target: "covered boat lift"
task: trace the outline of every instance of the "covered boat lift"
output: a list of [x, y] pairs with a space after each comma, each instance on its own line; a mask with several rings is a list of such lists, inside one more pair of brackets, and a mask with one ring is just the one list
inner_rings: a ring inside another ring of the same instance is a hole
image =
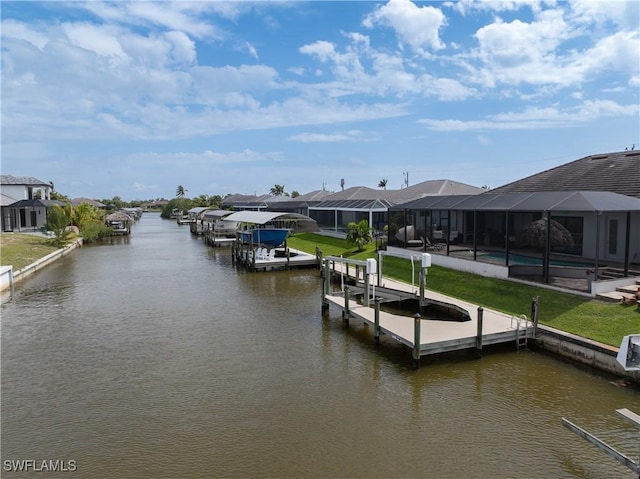
[[302, 214], [287, 212], [255, 211], [245, 210], [232, 213], [224, 217], [224, 221], [232, 221], [238, 224], [255, 225], [258, 227], [263, 227], [268, 225], [283, 228], [289, 228], [293, 233], [306, 232], [316, 232], [320, 231], [316, 221], [310, 217]]

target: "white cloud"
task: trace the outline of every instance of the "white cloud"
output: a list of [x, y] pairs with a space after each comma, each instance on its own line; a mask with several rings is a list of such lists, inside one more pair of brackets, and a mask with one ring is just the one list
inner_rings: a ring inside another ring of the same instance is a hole
[[253, 58], [258, 59], [258, 54], [256, 49], [255, 46], [248, 42], [245, 42], [245, 45], [249, 53]]
[[581, 105], [563, 110], [552, 107], [536, 108], [528, 108], [521, 112], [508, 112], [489, 116], [487, 119], [466, 121], [449, 119], [448, 120], [423, 119], [418, 122], [430, 130], [441, 131], [503, 130], [512, 130], [519, 129], [530, 130], [548, 128], [571, 127], [593, 122], [601, 118], [627, 116], [637, 116], [640, 112], [640, 105], [620, 105], [610, 100], [599, 100], [597, 101], [586, 101]]
[[543, 4], [550, 6], [555, 6], [556, 0], [493, 0], [489, 1], [467, 0], [459, 0], [454, 2], [445, 2], [444, 6], [451, 8], [464, 15], [470, 15], [477, 11], [496, 12], [513, 12], [524, 8], [528, 8], [535, 12], [539, 12]]
[[409, 46], [416, 51], [426, 48], [433, 50], [439, 50], [445, 47], [439, 36], [439, 30], [446, 24], [446, 20], [441, 10], [430, 6], [419, 6], [408, 0], [390, 0], [386, 4], [378, 7], [363, 20], [363, 25], [368, 28], [372, 28], [377, 25], [389, 26], [394, 29], [401, 43]]
[[330, 61], [335, 59], [337, 55], [336, 54], [335, 47], [332, 43], [325, 41], [317, 41], [313, 43], [305, 45], [299, 48], [300, 53], [311, 55], [316, 57], [322, 62]]
[[124, 25], [136, 25], [155, 26], [171, 30], [180, 31], [196, 38], [222, 38], [222, 33], [217, 30], [210, 21], [202, 17], [204, 12], [215, 12], [222, 15], [231, 16], [237, 15], [242, 7], [242, 2], [180, 2], [82, 2], [74, 5], [80, 8], [85, 9], [104, 20], [110, 22], [117, 22]]
[[62, 28], [70, 44], [92, 52], [99, 56], [125, 58], [127, 57], [118, 39], [118, 33], [116, 29], [109, 27], [104, 27], [86, 23], [63, 23]]
[[613, 1], [591, 0], [569, 0], [569, 17], [575, 22], [586, 25], [603, 25], [609, 22], [619, 27], [626, 29], [637, 29], [639, 20], [638, 13], [638, 3], [634, 1]]
[[45, 35], [26, 24], [8, 19], [10, 20], [4, 20], [0, 23], [1, 27], [0, 31], [3, 37], [22, 40], [31, 44], [41, 50], [42, 50], [49, 41], [49, 38]]
[[350, 141], [371, 141], [375, 139], [370, 133], [368, 134], [358, 130], [352, 130], [344, 132], [328, 134], [314, 133], [302, 133], [289, 137], [288, 140], [290, 141], [306, 143], [328, 143]]

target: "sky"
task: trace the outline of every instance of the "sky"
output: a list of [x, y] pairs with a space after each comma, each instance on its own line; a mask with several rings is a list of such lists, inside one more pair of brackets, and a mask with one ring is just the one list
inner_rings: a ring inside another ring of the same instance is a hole
[[447, 179], [491, 189], [585, 156], [640, 147], [640, 1], [501, 1], [419, 2], [392, 0], [385, 2], [351, 1], [230, 2], [222, 1], [168, 2], [1, 1], [1, 173], [52, 181], [56, 191], [69, 197], [110, 198], [118, 196], [127, 201], [175, 197], [179, 185], [188, 195], [267, 194], [277, 184], [287, 192], [335, 191], [354, 186], [377, 188], [382, 179], [391, 190], [428, 180]]

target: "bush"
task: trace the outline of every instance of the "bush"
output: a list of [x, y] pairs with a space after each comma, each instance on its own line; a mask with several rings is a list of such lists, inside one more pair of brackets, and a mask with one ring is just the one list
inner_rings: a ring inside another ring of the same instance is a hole
[[65, 246], [70, 241], [71, 232], [65, 228], [70, 225], [71, 221], [69, 213], [63, 208], [57, 205], [55, 205], [47, 209], [47, 217], [46, 228], [53, 232], [54, 236], [50, 241], [51, 244], [57, 247]]
[[91, 243], [96, 241], [100, 241], [112, 235], [113, 229], [102, 222], [98, 220], [92, 220], [90, 221], [85, 221], [80, 233], [85, 243]]

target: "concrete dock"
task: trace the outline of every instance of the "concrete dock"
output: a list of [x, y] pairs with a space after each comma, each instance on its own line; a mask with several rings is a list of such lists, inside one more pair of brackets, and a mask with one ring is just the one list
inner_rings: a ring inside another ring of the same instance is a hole
[[[410, 348], [412, 352], [414, 367], [419, 367], [421, 357], [439, 353], [469, 349], [475, 349], [479, 356], [482, 354], [482, 347], [488, 345], [512, 343], [515, 349], [526, 346], [528, 339], [534, 338], [534, 326], [531, 320], [523, 314], [516, 316], [484, 308], [478, 305], [454, 298], [426, 289], [424, 299], [427, 304], [429, 299], [441, 303], [449, 303], [468, 312], [470, 320], [461, 322], [443, 320], [423, 319], [417, 315], [413, 317], [403, 316], [380, 311], [380, 300], [375, 301], [375, 287], [370, 287], [371, 295], [370, 305], [366, 306], [350, 298], [346, 300], [344, 290], [332, 291], [324, 296], [326, 303], [341, 310], [345, 320], [358, 319], [374, 326], [374, 335], [377, 343], [381, 334], [388, 335]], [[396, 290], [406, 296], [406, 293], [412, 294], [419, 300], [419, 293], [414, 286], [384, 277], [379, 283], [387, 289]], [[335, 273], [341, 274], [339, 264]], [[378, 282], [376, 278], [371, 280], [372, 285]], [[357, 281], [357, 287], [363, 287]]]

